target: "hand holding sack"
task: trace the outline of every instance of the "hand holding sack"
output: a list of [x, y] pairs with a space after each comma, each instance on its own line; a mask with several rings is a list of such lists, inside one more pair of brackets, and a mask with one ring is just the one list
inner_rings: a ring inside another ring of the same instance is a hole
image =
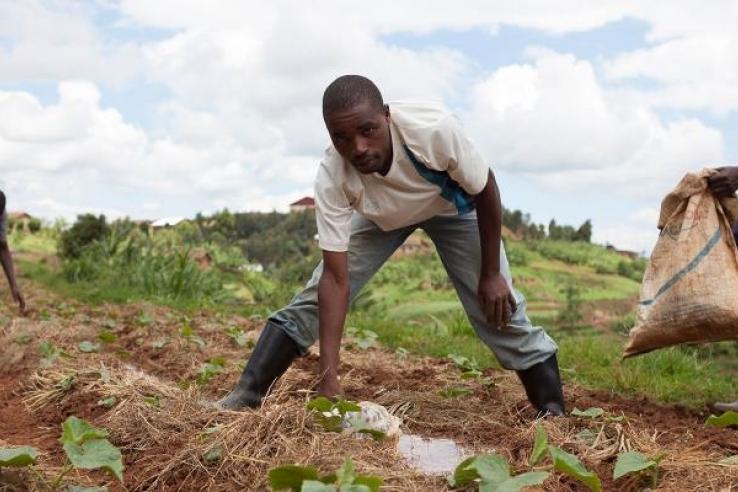
[[662, 203], [658, 227], [661, 233], [652, 254], [642, 282], [638, 317], [624, 352], [624, 358], [660, 348], [683, 343], [699, 343], [738, 339], [738, 253], [732, 231], [732, 226], [738, 213], [738, 200], [733, 196], [716, 198], [709, 189], [707, 179], [718, 171], [704, 168], [701, 172], [687, 174], [672, 192], [665, 197]]

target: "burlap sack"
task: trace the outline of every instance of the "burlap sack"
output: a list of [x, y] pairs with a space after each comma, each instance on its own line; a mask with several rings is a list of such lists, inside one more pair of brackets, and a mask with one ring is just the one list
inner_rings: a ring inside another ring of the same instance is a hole
[[738, 254], [731, 226], [735, 221], [738, 203], [735, 197], [717, 200], [708, 189], [706, 178], [717, 171], [713, 169], [705, 169], [696, 174], [687, 174], [678, 185], [662, 202], [658, 227], [661, 233], [645, 273], [641, 289], [638, 318], [631, 332], [623, 357], [627, 357], [664, 347], [689, 342], [709, 342], [738, 339]]

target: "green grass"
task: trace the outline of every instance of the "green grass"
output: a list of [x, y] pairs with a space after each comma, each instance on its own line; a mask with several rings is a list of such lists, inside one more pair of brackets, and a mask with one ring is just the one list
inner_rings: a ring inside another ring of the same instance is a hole
[[[621, 357], [624, 339], [601, 335], [592, 329], [584, 327], [573, 332], [553, 328], [549, 332], [561, 347], [558, 356], [564, 381], [595, 389], [600, 389], [627, 396], [644, 396], [657, 401], [699, 408], [719, 400], [733, 400], [738, 398], [738, 378], [724, 369], [717, 360], [701, 357], [689, 350], [676, 347], [665, 349], [622, 361]], [[482, 368], [500, 367], [490, 350], [476, 336], [468, 323], [456, 320], [442, 327], [429, 323], [401, 323], [394, 320], [382, 320], [357, 314], [351, 317], [352, 325], [374, 330], [383, 344], [393, 349], [400, 347], [417, 354], [443, 358], [453, 353], [475, 359]]]
[[46, 228], [36, 233], [30, 233], [15, 231], [11, 232], [8, 237], [8, 242], [10, 247], [13, 252], [23, 252], [49, 254], [49, 255], [56, 254], [56, 249], [58, 238], [54, 231]]
[[202, 309], [211, 309], [220, 312], [240, 314], [246, 316], [254, 314], [262, 315], [270, 311], [262, 306], [246, 305], [237, 299], [225, 298], [217, 302], [207, 299], [177, 299], [157, 298], [153, 299], [145, 295], [141, 291], [111, 282], [69, 282], [58, 271], [51, 268], [45, 264], [18, 259], [17, 263], [19, 267], [20, 277], [29, 279], [42, 285], [61, 296], [75, 299], [88, 304], [97, 305], [104, 303], [124, 304], [144, 301], [153, 302], [180, 310], [190, 312]]

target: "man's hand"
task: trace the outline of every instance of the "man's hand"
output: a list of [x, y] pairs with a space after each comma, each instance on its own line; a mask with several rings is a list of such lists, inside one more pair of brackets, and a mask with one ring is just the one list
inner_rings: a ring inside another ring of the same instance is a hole
[[712, 176], [708, 178], [708, 184], [712, 192], [719, 197], [728, 197], [733, 195], [738, 189], [738, 166], [730, 166], [728, 167], [722, 167], [718, 168], [718, 172]]
[[481, 276], [478, 288], [478, 297], [483, 311], [489, 323], [500, 328], [506, 326], [510, 321], [517, 307], [514, 296], [510, 290], [504, 277], [499, 272], [488, 276]]
[[339, 381], [337, 375], [332, 375], [324, 374], [318, 386], [317, 391], [318, 395], [323, 396], [327, 398], [332, 399], [336, 396], [342, 394], [342, 389]]
[[25, 315], [26, 309], [26, 305], [25, 300], [22, 294], [19, 289], [16, 288], [12, 290], [12, 295], [14, 300], [19, 306], [19, 310], [21, 315]]

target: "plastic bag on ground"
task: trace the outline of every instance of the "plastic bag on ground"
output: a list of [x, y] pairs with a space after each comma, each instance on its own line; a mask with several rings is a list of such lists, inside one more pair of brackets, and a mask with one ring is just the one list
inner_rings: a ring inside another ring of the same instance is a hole
[[366, 428], [382, 432], [388, 437], [392, 437], [400, 434], [401, 419], [393, 415], [383, 406], [369, 401], [362, 401], [357, 404], [361, 407], [361, 412], [347, 412], [344, 417], [344, 428], [351, 428], [351, 421], [357, 418], [361, 419]]

